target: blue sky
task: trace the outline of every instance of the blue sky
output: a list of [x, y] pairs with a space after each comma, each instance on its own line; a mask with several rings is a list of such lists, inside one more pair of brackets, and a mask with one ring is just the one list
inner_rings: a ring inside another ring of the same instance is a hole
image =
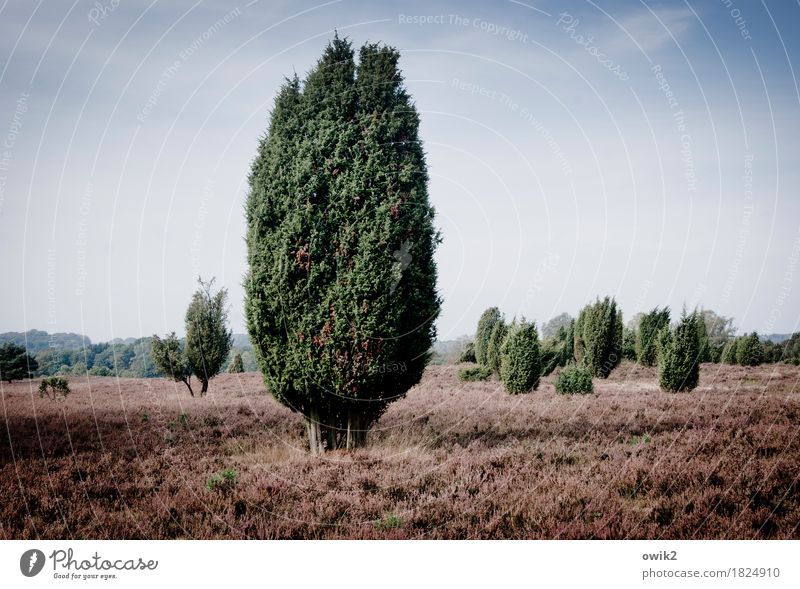
[[197, 276], [214, 277], [230, 291], [232, 328], [244, 332], [242, 279], [245, 272], [243, 204], [248, 170], [282, 76], [308, 71], [336, 29], [355, 43], [382, 41], [400, 48], [406, 83], [422, 116], [421, 130], [431, 175], [430, 194], [444, 239], [437, 256], [444, 307], [438, 325], [443, 340], [471, 332], [486, 306], [543, 321], [563, 311], [574, 313], [597, 296], [614, 295], [628, 317], [657, 305], [702, 306], [735, 318], [739, 329], [769, 333], [797, 331], [800, 317], [800, 200], [798, 196], [800, 101], [797, 78], [799, 4], [790, 2], [550, 2], [317, 2], [123, 1], [7, 1], [0, 3], [0, 205], [2, 330], [82, 331], [97, 341], [178, 330]]

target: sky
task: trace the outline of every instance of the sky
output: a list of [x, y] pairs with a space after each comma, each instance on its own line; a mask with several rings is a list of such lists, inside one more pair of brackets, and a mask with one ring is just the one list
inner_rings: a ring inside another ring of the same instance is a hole
[[246, 332], [242, 284], [246, 269], [244, 205], [248, 171], [283, 77], [307, 73], [337, 30], [355, 45], [380, 41], [400, 49], [405, 82], [421, 115], [420, 133], [429, 165], [429, 192], [443, 240], [436, 257], [443, 308], [437, 324], [440, 340], [472, 333], [483, 309], [497, 305], [509, 319], [522, 316], [540, 323], [564, 311], [573, 315], [598, 296], [615, 296], [627, 319], [654, 306], [703, 307], [734, 318], [739, 331], [785, 333], [800, 330], [800, 144], [800, 93], [795, 69], [800, 55], [800, 1], [589, 1], [292, 1], [132, 0], [62, 1], [0, 0], [0, 315], [0, 331], [46, 330], [84, 333], [94, 341], [183, 331], [183, 316], [199, 275], [229, 289], [231, 328]]

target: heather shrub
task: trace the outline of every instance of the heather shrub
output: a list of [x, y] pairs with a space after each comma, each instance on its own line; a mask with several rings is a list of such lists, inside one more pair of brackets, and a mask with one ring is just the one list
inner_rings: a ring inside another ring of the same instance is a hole
[[668, 327], [664, 327], [659, 335], [659, 349], [658, 360], [660, 385], [662, 389], [672, 392], [693, 390], [697, 385], [699, 378], [699, 365], [700, 343], [697, 322], [701, 320], [696, 312], [688, 315], [684, 312], [679, 323], [673, 333]]
[[487, 367], [478, 365], [480, 366], [471, 367], [462, 369], [457, 373], [460, 380], [469, 382], [482, 381], [488, 380], [493, 374], [491, 369]]
[[570, 364], [563, 368], [557, 375], [554, 384], [557, 393], [562, 394], [589, 393], [593, 391], [592, 375], [590, 371], [575, 364]]
[[736, 347], [736, 363], [743, 366], [759, 366], [764, 360], [764, 349], [757, 333], [753, 332], [738, 339]]
[[502, 318], [494, 326], [487, 345], [487, 365], [494, 373], [499, 375], [501, 363], [501, 351], [502, 345], [508, 332], [508, 327]]
[[488, 365], [488, 351], [489, 341], [493, 330], [496, 324], [502, 321], [501, 313], [497, 307], [492, 307], [483, 312], [478, 322], [474, 344], [474, 349], [476, 362], [483, 365]]
[[645, 366], [655, 366], [657, 362], [658, 349], [657, 351], [659, 333], [665, 328], [669, 326], [670, 320], [670, 312], [668, 308], [660, 309], [656, 307], [648, 313], [642, 316], [636, 336], [636, 354], [638, 362]]
[[621, 360], [623, 332], [622, 315], [613, 298], [606, 297], [605, 299], [586, 306], [580, 313], [575, 325], [574, 336], [574, 355], [578, 364], [586, 368], [595, 376], [605, 379]]
[[459, 357], [459, 363], [476, 363], [476, 358], [475, 351], [474, 342], [468, 342]]
[[509, 393], [515, 394], [528, 392], [538, 387], [541, 371], [540, 348], [535, 323], [527, 323], [523, 318], [522, 322], [512, 324], [501, 347], [500, 374], [501, 380]]
[[54, 401], [59, 399], [64, 400], [70, 392], [68, 381], [64, 378], [55, 376], [42, 379], [39, 388], [39, 393], [42, 398], [46, 397]]

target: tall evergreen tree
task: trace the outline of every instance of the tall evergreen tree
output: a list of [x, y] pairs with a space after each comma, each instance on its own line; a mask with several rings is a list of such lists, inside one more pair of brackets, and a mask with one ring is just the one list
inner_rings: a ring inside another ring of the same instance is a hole
[[695, 312], [688, 315], [684, 311], [681, 318], [673, 333], [666, 325], [659, 334], [659, 348], [658, 361], [660, 385], [662, 389], [673, 392], [693, 390], [697, 385], [699, 380], [699, 370], [701, 345], [697, 323], [703, 319]]
[[484, 311], [479, 320], [474, 341], [475, 355], [477, 363], [488, 366], [488, 345], [490, 337], [496, 323], [500, 322], [502, 319], [501, 313], [497, 307], [490, 307]]
[[428, 200], [426, 163], [418, 135], [419, 117], [404, 87], [396, 49], [369, 44], [361, 48], [357, 67], [350, 42], [335, 37], [302, 85], [297, 77], [287, 80], [277, 97], [266, 136], [262, 139], [252, 168], [246, 213], [249, 272], [245, 283], [248, 330], [267, 387], [280, 402], [305, 415], [311, 452], [345, 446], [352, 449], [364, 444], [367, 430], [386, 408], [420, 380], [435, 336], [434, 322], [440, 310], [433, 256], [439, 237], [433, 226], [434, 212]]
[[670, 310], [666, 307], [662, 309], [657, 307], [641, 317], [636, 337], [636, 353], [638, 362], [645, 366], [655, 366], [657, 361], [658, 349], [658, 339], [659, 335], [664, 328], [669, 326], [670, 320]]
[[214, 279], [207, 282], [198, 279], [199, 287], [194, 294], [186, 312], [185, 320], [186, 336], [185, 355], [192, 372], [201, 382], [201, 396], [206, 394], [210, 379], [217, 375], [228, 356], [232, 345], [232, 333], [227, 327], [227, 290], [223, 288], [212, 294]]
[[0, 379], [10, 382], [13, 380], [19, 380], [31, 378], [33, 374], [38, 368], [38, 364], [35, 358], [27, 353], [25, 348], [12, 342], [8, 342], [0, 346]]
[[581, 311], [575, 324], [574, 337], [574, 350], [575, 358], [579, 365], [588, 369], [592, 375], [602, 378], [607, 378], [610, 373], [622, 360], [623, 332], [622, 312], [618, 309], [614, 298], [605, 297], [602, 301], [598, 300], [593, 304], [588, 305]]
[[494, 373], [499, 375], [500, 371], [502, 357], [501, 350], [509, 331], [509, 327], [502, 317], [498, 322], [495, 323], [491, 333], [487, 344], [486, 361], [486, 366], [491, 369]]

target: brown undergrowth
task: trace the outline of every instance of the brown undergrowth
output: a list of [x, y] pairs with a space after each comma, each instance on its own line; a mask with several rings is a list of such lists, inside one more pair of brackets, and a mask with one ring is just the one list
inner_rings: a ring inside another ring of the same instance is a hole
[[191, 399], [182, 385], [156, 379], [72, 378], [68, 400], [56, 403], [39, 397], [36, 382], [2, 383], [0, 538], [800, 538], [800, 368], [783, 365], [748, 368], [707, 364], [701, 368], [701, 386], [691, 393], [672, 394], [659, 391], [655, 371], [625, 363], [589, 395], [557, 396], [549, 376], [533, 394], [508, 396], [496, 381], [465, 383], [457, 379], [458, 366], [431, 366], [420, 385], [390, 407], [371, 434], [367, 448], [351, 453], [335, 452], [316, 458], [305, 454], [301, 417], [278, 405], [265, 391], [259, 374], [221, 375], [212, 382], [208, 397]]

